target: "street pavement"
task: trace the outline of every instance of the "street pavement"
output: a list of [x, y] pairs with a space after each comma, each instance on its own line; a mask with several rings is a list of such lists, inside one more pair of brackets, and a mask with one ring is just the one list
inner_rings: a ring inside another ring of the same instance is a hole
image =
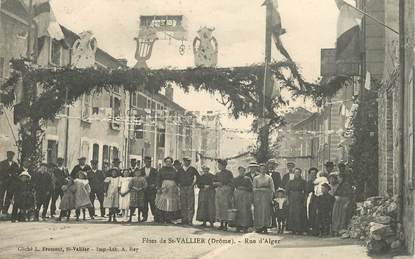
[[[110, 258], [200, 258], [204, 259], [219, 258], [273, 258], [286, 259], [303, 258], [312, 259], [369, 258], [360, 243], [352, 240], [344, 240], [336, 238], [321, 238], [304, 236], [280, 235], [272, 233], [268, 235], [253, 233], [241, 234], [233, 232], [224, 232], [208, 228], [186, 227], [175, 225], [155, 225], [151, 223], [106, 223], [101, 219], [76, 222], [72, 220], [68, 222], [54, 222], [52, 218], [44, 222], [31, 222], [13, 223], [4, 221], [0, 222], [0, 258], [58, 258]], [[391, 257], [385, 256], [381, 259]]]

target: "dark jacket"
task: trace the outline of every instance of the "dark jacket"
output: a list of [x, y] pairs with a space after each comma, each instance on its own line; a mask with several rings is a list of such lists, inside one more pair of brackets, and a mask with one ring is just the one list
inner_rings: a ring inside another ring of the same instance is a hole
[[75, 166], [71, 172], [70, 176], [74, 179], [78, 178], [77, 172], [82, 171], [87, 172], [91, 170], [91, 167], [89, 165], [85, 165], [83, 169], [82, 170], [79, 164]]
[[152, 167], [150, 168], [150, 172], [148, 176], [147, 176], [145, 171], [145, 167], [142, 167], [140, 170], [141, 174], [145, 176], [147, 183], [147, 187], [146, 191], [149, 192], [155, 192], [156, 190], [158, 179], [157, 181], [158, 175], [158, 173], [156, 169]]
[[91, 193], [104, 193], [105, 189], [104, 185], [105, 187], [104, 181], [106, 177], [105, 173], [101, 170], [96, 170], [95, 173], [92, 169], [87, 172], [88, 181], [89, 179], [89, 184], [91, 188]]
[[217, 173], [215, 176], [214, 182], [219, 183], [220, 183], [224, 186], [229, 186], [233, 187], [233, 176], [232, 172], [226, 169]]
[[287, 185], [290, 180], [289, 173], [287, 173], [283, 176], [282, 180], [281, 185], [282, 188], [286, 189], [287, 187]]
[[272, 177], [274, 184], [274, 186], [275, 190], [276, 190], [281, 187], [281, 176], [279, 172], [275, 171], [273, 171], [270, 176]]
[[20, 179], [17, 180], [19, 180], [16, 186], [16, 191], [14, 199], [15, 203], [15, 206], [20, 209], [26, 210], [34, 208], [34, 192], [31, 179], [30, 181], [24, 182]]
[[239, 176], [233, 179], [233, 186], [237, 189], [246, 191], [251, 192], [253, 191], [253, 187], [251, 178], [246, 175], [244, 176]]
[[55, 190], [61, 190], [61, 187], [65, 184], [65, 180], [69, 175], [69, 173], [67, 169], [65, 168], [60, 169], [57, 167], [55, 167], [53, 171], [55, 183]]
[[331, 216], [332, 214], [333, 207], [335, 200], [335, 198], [331, 195], [327, 193], [317, 197], [317, 202], [318, 214], [321, 215]]
[[199, 175], [198, 171], [193, 167], [191, 166], [186, 170], [183, 168], [180, 169], [182, 170], [178, 170], [179, 176], [179, 185], [182, 186], [191, 186], [196, 179], [197, 181], [197, 178]]
[[51, 175], [45, 172], [46, 173], [35, 172], [32, 178], [32, 182], [34, 189], [36, 192], [36, 197], [38, 198], [47, 196], [51, 194], [53, 190], [53, 182]]
[[6, 184], [7, 185], [12, 182], [17, 182], [17, 178], [20, 171], [19, 168], [18, 164], [16, 162], [12, 161], [11, 166], [7, 160], [3, 160], [5, 161], [0, 162], [0, 183]]

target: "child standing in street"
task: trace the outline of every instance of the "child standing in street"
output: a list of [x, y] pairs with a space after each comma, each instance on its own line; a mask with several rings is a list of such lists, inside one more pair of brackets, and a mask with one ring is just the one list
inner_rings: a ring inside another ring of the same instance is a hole
[[319, 235], [322, 237], [329, 235], [330, 233], [332, 219], [332, 215], [333, 207], [335, 199], [329, 192], [331, 188], [328, 183], [323, 183], [321, 186], [322, 195], [317, 198], [317, 218], [319, 229]]
[[108, 222], [116, 222], [116, 214], [119, 207], [119, 194], [121, 187], [121, 183], [117, 168], [112, 168], [110, 171], [110, 176], [106, 178], [104, 182], [106, 183], [106, 189], [104, 199], [104, 208], [108, 208], [109, 210], [109, 218]]
[[274, 209], [276, 217], [276, 221], [278, 229], [278, 234], [283, 234], [285, 229], [288, 213], [288, 206], [287, 199], [285, 195], [285, 190], [281, 188], [278, 188], [276, 192], [276, 196], [274, 199]]
[[142, 174], [142, 171], [137, 168], [134, 172], [135, 177], [131, 180], [129, 184], [127, 193], [121, 193], [121, 196], [126, 196], [128, 193], [130, 197], [130, 205], [129, 203], [130, 209], [129, 222], [132, 222], [132, 217], [136, 209], [138, 210], [137, 216], [138, 222], [142, 222], [142, 219], [140, 219], [140, 216], [143, 211], [145, 207], [145, 190], [147, 187], [147, 182], [145, 178], [145, 174]]
[[130, 198], [129, 185], [132, 179], [130, 170], [125, 170], [124, 169], [122, 178], [120, 180], [120, 185], [121, 185], [120, 189], [120, 193], [124, 195], [120, 195], [119, 200], [119, 208], [121, 212], [125, 222], [126, 220], [128, 215], [128, 211], [130, 208]]
[[82, 210], [83, 216], [83, 220], [87, 219], [86, 218], [85, 214], [86, 212], [86, 208], [88, 208], [91, 220], [92, 219], [94, 219], [94, 215], [95, 214], [91, 213], [90, 208], [92, 208], [92, 204], [90, 198], [90, 193], [91, 189], [89, 185], [89, 182], [87, 178], [87, 173], [83, 171], [79, 171], [78, 176], [80, 178], [78, 178], [74, 180], [75, 190], [75, 196], [76, 218], [77, 222], [79, 220], [80, 212], [81, 208]]
[[67, 221], [69, 221], [71, 210], [75, 209], [75, 195], [76, 187], [72, 178], [68, 177], [65, 181], [65, 184], [62, 186], [63, 196], [59, 206], [60, 212], [59, 219], [58, 217], [57, 221], [61, 221], [62, 217], [66, 215]]
[[[33, 187], [31, 183], [31, 177], [29, 173], [25, 170], [26, 171], [21, 172], [18, 178], [19, 181], [16, 184], [16, 191], [14, 200], [15, 202], [13, 208], [11, 220], [14, 222], [17, 220], [22, 221], [29, 221], [30, 217], [29, 212], [34, 209], [34, 192]], [[20, 217], [18, 219], [18, 210]]]

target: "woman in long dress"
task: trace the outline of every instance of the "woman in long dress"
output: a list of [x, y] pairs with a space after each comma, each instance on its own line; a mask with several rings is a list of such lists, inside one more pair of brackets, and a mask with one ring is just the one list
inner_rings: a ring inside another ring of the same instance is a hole
[[275, 189], [272, 177], [266, 174], [267, 170], [266, 166], [263, 164], [261, 164], [259, 170], [260, 174], [255, 177], [253, 181], [253, 191], [254, 197], [253, 201], [254, 207], [254, 226], [258, 234], [259, 233], [268, 233], [268, 228], [272, 227], [272, 222], [273, 210], [272, 205]]
[[304, 233], [306, 224], [306, 208], [305, 204], [306, 192], [306, 184], [305, 180], [303, 180], [301, 176], [302, 170], [297, 167], [294, 171], [294, 179], [289, 181], [287, 185], [287, 189], [286, 191], [288, 195], [288, 204], [289, 210], [288, 208], [287, 230], [291, 231], [295, 234], [300, 234]]
[[104, 208], [108, 208], [109, 210], [109, 218], [108, 222], [112, 222], [110, 221], [116, 222], [116, 214], [119, 207], [119, 192], [121, 187], [121, 183], [119, 173], [117, 169], [116, 168], [112, 168], [109, 172], [110, 172], [110, 176], [105, 178], [104, 182], [106, 185], [106, 190], [104, 196], [104, 203], [103, 201]]
[[245, 175], [246, 171], [244, 167], [238, 167], [239, 176], [234, 179], [234, 184], [233, 184], [235, 188], [234, 195], [235, 209], [237, 209], [236, 221], [237, 231], [240, 232], [240, 231], [247, 232], [248, 228], [252, 227], [253, 223], [252, 212], [251, 208], [252, 204], [253, 196], [252, 192], [253, 190], [252, 182], [249, 176]]
[[160, 213], [161, 223], [171, 223], [171, 221], [180, 218], [180, 210], [179, 189], [177, 183], [178, 177], [178, 173], [173, 167], [173, 160], [170, 156], [164, 159], [165, 164], [159, 171], [158, 188], [155, 202], [156, 206]]
[[198, 200], [198, 205], [197, 209], [196, 220], [203, 222], [201, 226], [206, 226], [206, 222], [210, 222], [210, 227], [213, 227], [215, 220], [215, 190], [213, 184], [214, 175], [209, 172], [210, 168], [204, 165], [202, 168], [201, 174], [198, 178], [196, 183], [199, 189]]
[[346, 175], [344, 173], [340, 173], [337, 178], [339, 184], [334, 194], [335, 202], [333, 206], [332, 221], [332, 229], [333, 235], [338, 235], [339, 231], [346, 228], [348, 223], [349, 217], [348, 219], [349, 213], [349, 203], [351, 202], [353, 194], [353, 190], [351, 184], [345, 179]]
[[216, 188], [215, 202], [216, 214], [216, 220], [220, 222], [220, 227], [217, 229], [227, 231], [228, 223], [228, 210], [233, 208], [233, 187], [232, 185], [233, 177], [233, 173], [226, 169], [227, 165], [227, 160], [218, 160], [218, 166], [220, 171], [215, 175], [214, 184]]
[[130, 207], [130, 198], [129, 185], [132, 179], [130, 170], [123, 170], [122, 174], [123, 174], [121, 178], [120, 179], [121, 183], [120, 184], [120, 193], [125, 195], [120, 195], [119, 200], [119, 209], [121, 210], [124, 221], [126, 221], [128, 216], [128, 211]]

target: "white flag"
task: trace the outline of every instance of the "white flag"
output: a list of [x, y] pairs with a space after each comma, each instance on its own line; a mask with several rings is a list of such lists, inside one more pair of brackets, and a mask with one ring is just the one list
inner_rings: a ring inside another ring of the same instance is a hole
[[367, 71], [366, 74], [365, 85], [365, 89], [370, 90], [371, 90], [371, 75], [369, 71]]

